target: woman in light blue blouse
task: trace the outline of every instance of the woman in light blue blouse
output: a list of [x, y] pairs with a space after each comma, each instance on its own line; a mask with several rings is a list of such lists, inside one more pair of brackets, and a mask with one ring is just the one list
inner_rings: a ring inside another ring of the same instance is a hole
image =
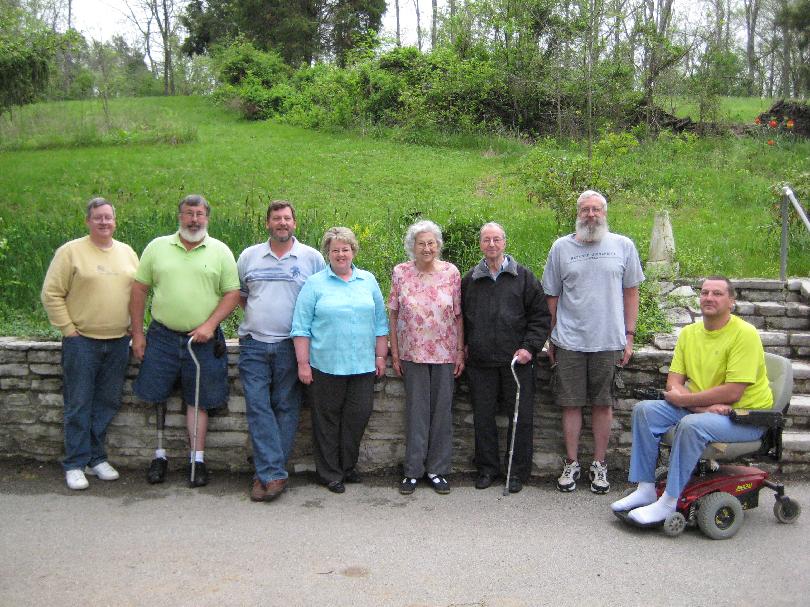
[[300, 382], [312, 385], [313, 400], [312, 419], [315, 463], [319, 479], [333, 493], [345, 492], [344, 482], [354, 483], [362, 481], [356, 467], [360, 444], [372, 410], [374, 378], [383, 375], [386, 361], [388, 327], [382, 295], [375, 277], [369, 272], [356, 268], [352, 263], [358, 249], [356, 236], [346, 227], [333, 227], [325, 232], [320, 248], [330, 264], [325, 269], [309, 277], [298, 297], [294, 313], [291, 333], [295, 347]]

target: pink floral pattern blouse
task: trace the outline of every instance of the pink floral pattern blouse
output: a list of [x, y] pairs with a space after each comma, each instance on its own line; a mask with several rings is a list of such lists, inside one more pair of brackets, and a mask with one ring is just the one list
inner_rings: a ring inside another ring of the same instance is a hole
[[456, 320], [461, 314], [461, 281], [459, 271], [452, 263], [436, 260], [437, 272], [423, 273], [417, 270], [415, 262], [411, 261], [397, 265], [393, 270], [391, 290], [388, 302], [389, 309], [398, 313], [396, 332], [400, 359], [416, 363], [440, 364], [454, 363], [458, 344]]

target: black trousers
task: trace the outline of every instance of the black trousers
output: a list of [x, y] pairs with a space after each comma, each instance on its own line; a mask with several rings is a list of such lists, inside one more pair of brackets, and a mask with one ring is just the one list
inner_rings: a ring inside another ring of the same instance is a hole
[[324, 373], [313, 368], [313, 382], [311, 386], [313, 399], [312, 408], [313, 445], [317, 475], [325, 482], [341, 481], [345, 473], [355, 467], [359, 454], [359, 447], [372, 411], [373, 401], [374, 373], [369, 373], [343, 376]]
[[[475, 446], [475, 464], [480, 474], [499, 475], [501, 471], [501, 459], [499, 455], [498, 433], [495, 417], [501, 403], [509, 418], [509, 427], [503, 460], [504, 473], [507, 464], [516, 392], [516, 385], [509, 365], [493, 367], [483, 367], [470, 365], [466, 368], [474, 414]], [[521, 386], [512, 468], [512, 474], [523, 481], [527, 481], [531, 473], [533, 446], [534, 374], [534, 363], [524, 365], [516, 364], [516, 371]]]

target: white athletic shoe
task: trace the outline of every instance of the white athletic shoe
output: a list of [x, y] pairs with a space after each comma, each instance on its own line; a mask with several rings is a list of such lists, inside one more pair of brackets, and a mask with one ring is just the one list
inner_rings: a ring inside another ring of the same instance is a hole
[[65, 476], [68, 488], [72, 490], [83, 490], [89, 488], [89, 483], [86, 478], [84, 472], [80, 469], [73, 469], [66, 471]]
[[557, 488], [563, 492], [572, 492], [576, 487], [576, 482], [580, 476], [580, 466], [578, 462], [574, 461], [575, 462], [565, 462], [564, 469], [561, 475], [557, 480]]
[[86, 467], [85, 474], [98, 477], [100, 480], [107, 481], [113, 481], [118, 479], [120, 475], [108, 462], [104, 461], [92, 467]]
[[591, 491], [598, 494], [606, 494], [610, 489], [610, 484], [607, 479], [607, 466], [597, 461], [593, 461], [590, 467], [589, 475], [591, 482]]

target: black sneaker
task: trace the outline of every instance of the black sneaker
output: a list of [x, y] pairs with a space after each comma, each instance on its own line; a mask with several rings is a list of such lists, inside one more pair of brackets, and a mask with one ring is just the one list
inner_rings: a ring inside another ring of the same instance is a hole
[[521, 479], [515, 476], [510, 476], [509, 480], [508, 489], [509, 493], [517, 493], [521, 491], [523, 487], [523, 483], [522, 483]]
[[451, 490], [448, 482], [442, 475], [436, 475], [432, 477], [428, 477], [434, 490], [439, 494], [449, 494]]
[[166, 477], [168, 465], [168, 462], [166, 458], [156, 458], [151, 461], [146, 477], [149, 484], [154, 484], [163, 483]]
[[195, 462], [194, 469], [194, 479], [191, 478], [191, 465], [189, 465], [189, 482], [191, 487], [201, 487], [208, 484], [208, 475], [205, 464], [204, 462]]
[[399, 486], [399, 493], [405, 495], [409, 495], [414, 493], [417, 483], [417, 479], [410, 477], [404, 477]]

